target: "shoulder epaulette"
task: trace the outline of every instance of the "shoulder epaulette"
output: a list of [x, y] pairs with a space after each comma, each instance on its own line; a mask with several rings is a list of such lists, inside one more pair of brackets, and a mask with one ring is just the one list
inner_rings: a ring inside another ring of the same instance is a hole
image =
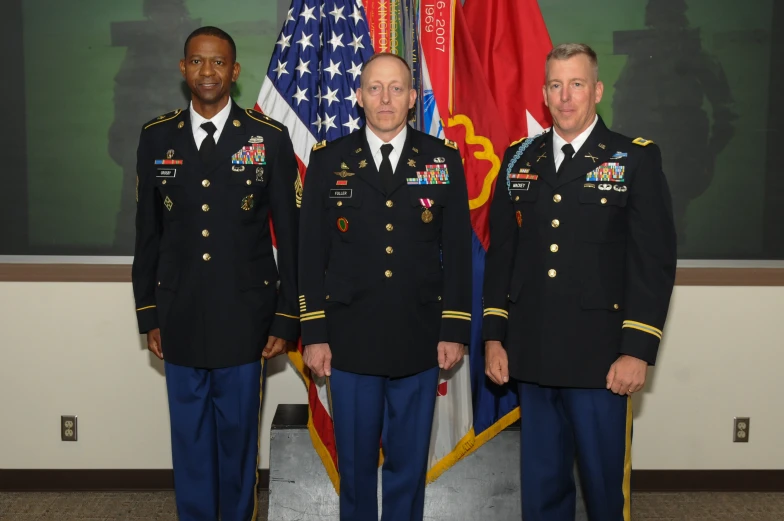
[[639, 137], [633, 140], [634, 145], [635, 144], [643, 147], [654, 143], [652, 140], [648, 140], [641, 137]]
[[279, 131], [282, 131], [282, 124], [274, 120], [268, 116], [252, 109], [246, 109], [245, 111], [246, 115], [252, 119], [261, 123], [269, 126]]
[[157, 124], [165, 122], [173, 119], [177, 117], [182, 111], [182, 109], [177, 109], [170, 112], [159, 116], [156, 118], [146, 123], [143, 127], [145, 130]]
[[322, 142], [317, 143], [313, 146], [312, 151], [316, 151], [326, 147], [327, 145], [327, 141], [325, 140], [320, 141]]
[[515, 141], [509, 145], [510, 147], [515, 146], [520, 143], [526, 140], [528, 138], [526, 137], [522, 137], [522, 138], [516, 141]]
[[444, 139], [444, 144], [447, 146], [456, 150], [458, 149], [458, 147], [457, 143], [448, 139]]

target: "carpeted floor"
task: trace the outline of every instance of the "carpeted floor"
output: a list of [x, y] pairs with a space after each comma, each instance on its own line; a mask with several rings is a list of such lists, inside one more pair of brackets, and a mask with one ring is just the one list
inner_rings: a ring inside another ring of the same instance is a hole
[[[176, 521], [174, 497], [170, 492], [149, 493], [0, 493], [0, 520], [7, 521], [118, 521], [123, 520]], [[637, 493], [634, 497], [632, 520], [639, 521], [784, 521], [784, 493]], [[267, 499], [266, 492], [262, 492], [259, 501], [259, 521], [266, 521]]]

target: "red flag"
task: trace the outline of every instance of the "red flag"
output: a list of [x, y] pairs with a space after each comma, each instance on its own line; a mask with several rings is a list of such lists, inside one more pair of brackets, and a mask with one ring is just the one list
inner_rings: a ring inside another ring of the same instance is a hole
[[[505, 150], [513, 140], [501, 122], [501, 112], [496, 104], [483, 72], [483, 66], [477, 53], [459, 1], [454, 3], [454, 98], [447, 114], [441, 114], [446, 137], [457, 142], [464, 160], [472, 222], [476, 234], [486, 250], [489, 241], [488, 224], [489, 204]], [[443, 99], [448, 93], [435, 90], [435, 97]]]
[[481, 65], [481, 70], [488, 83], [497, 106], [506, 108], [500, 114], [501, 120], [510, 137], [514, 140], [539, 133], [542, 127], [550, 127], [551, 117], [543, 101], [542, 91], [545, 75], [544, 71], [545, 59], [552, 46], [550, 37], [538, 4], [537, 0], [466, 0], [464, 8], [465, 19]]

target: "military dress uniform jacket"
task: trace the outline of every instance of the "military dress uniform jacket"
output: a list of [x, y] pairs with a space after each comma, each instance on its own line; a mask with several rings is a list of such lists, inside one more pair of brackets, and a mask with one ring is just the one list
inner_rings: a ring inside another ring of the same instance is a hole
[[[203, 368], [229, 367], [258, 361], [269, 334], [295, 342], [299, 336], [296, 281], [298, 217], [301, 186], [294, 151], [285, 126], [253, 110], [242, 110], [232, 101], [231, 112], [211, 158], [203, 165], [195, 143], [188, 110], [171, 112], [143, 126], [137, 160], [138, 180], [135, 253], [132, 275], [139, 331], [143, 333], [160, 326], [163, 358], [172, 364]], [[277, 243], [277, 266], [273, 251], [269, 217], [271, 212]]]
[[669, 189], [662, 171], [660, 149], [652, 142], [639, 138], [635, 140], [610, 132], [600, 118], [590, 135], [571, 162], [557, 174], [553, 160], [553, 131], [514, 145], [507, 150], [497, 182], [490, 214], [490, 243], [485, 267], [483, 339], [501, 341], [508, 352], [510, 376], [521, 381], [550, 386], [604, 388], [609, 367], [622, 354], [631, 355], [654, 365], [669, 305], [676, 270], [676, 241]]
[[410, 128], [394, 174], [396, 188], [387, 195], [373, 160], [364, 128], [328, 144], [323, 142], [315, 146], [305, 178], [300, 231], [300, 307], [303, 345], [328, 342], [332, 352], [332, 367], [348, 372], [393, 377], [412, 375], [437, 366], [437, 347], [439, 340], [469, 344], [471, 327], [471, 229], [466, 182], [457, 145], [441, 140]]

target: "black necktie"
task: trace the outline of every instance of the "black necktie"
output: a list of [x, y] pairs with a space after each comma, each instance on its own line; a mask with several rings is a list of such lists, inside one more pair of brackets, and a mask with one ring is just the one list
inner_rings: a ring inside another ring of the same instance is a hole
[[380, 149], [383, 157], [380, 167], [379, 172], [381, 176], [382, 186], [387, 194], [391, 194], [394, 188], [394, 178], [392, 166], [389, 157], [393, 149], [392, 144], [383, 144]]
[[201, 125], [201, 128], [206, 131], [208, 135], [202, 142], [199, 152], [202, 162], [206, 162], [214, 151], [216, 146], [216, 143], [213, 136], [217, 129], [215, 125], [211, 122], [206, 122]]
[[561, 149], [564, 154], [564, 157], [561, 163], [557, 172], [559, 174], [567, 167], [568, 163], [571, 163], [573, 156], [575, 152], [574, 147], [570, 144], [566, 143]]

